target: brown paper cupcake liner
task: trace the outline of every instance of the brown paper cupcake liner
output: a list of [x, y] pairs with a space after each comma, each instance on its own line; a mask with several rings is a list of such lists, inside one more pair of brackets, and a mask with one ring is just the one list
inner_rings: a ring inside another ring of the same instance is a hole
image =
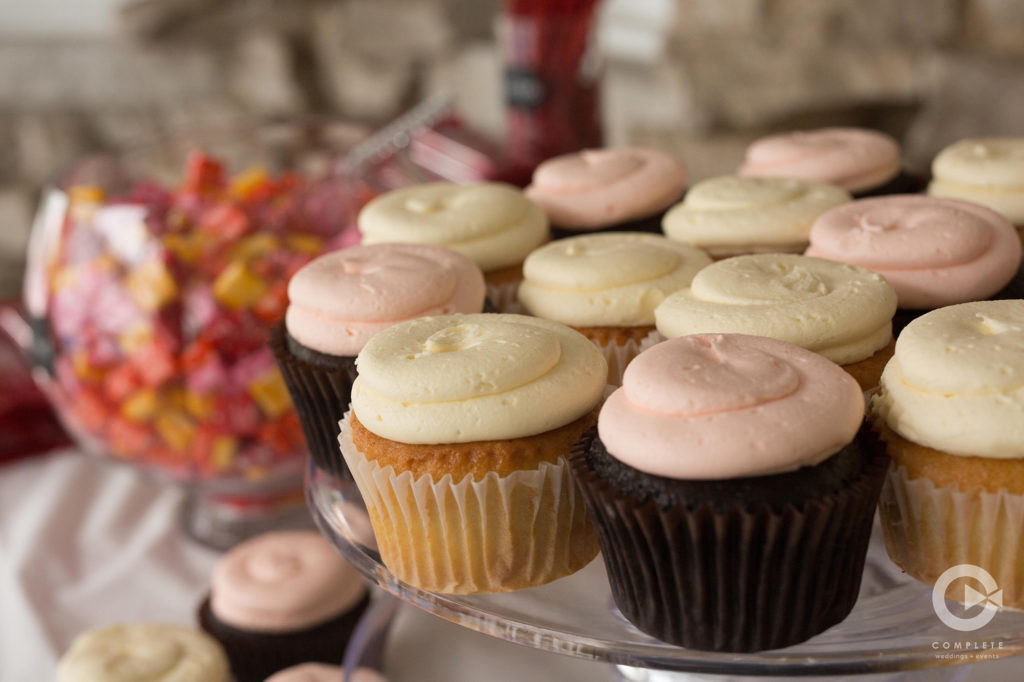
[[994, 493], [981, 490], [964, 491], [952, 486], [938, 486], [929, 478], [910, 479], [906, 467], [900, 466], [890, 471], [883, 487], [879, 503], [880, 517], [886, 549], [891, 559], [909, 575], [931, 586], [945, 570], [960, 564], [973, 564], [989, 572], [1003, 591], [1003, 605], [1019, 609], [1024, 608], [1024, 495], [1010, 493], [1004, 490]]
[[421, 589], [445, 593], [504, 592], [537, 586], [576, 572], [592, 560], [599, 549], [583, 504], [564, 458], [554, 465], [543, 461], [538, 469], [517, 471], [502, 478], [493, 472], [474, 482], [469, 476], [455, 483], [448, 474], [435, 483], [428, 474], [414, 479], [410, 471], [397, 474], [391, 466], [383, 467], [367, 458], [352, 442], [347, 414], [341, 425], [340, 447], [365, 503], [384, 565], [399, 579]]
[[219, 620], [211, 611], [209, 596], [201, 603], [197, 616], [200, 627], [222, 644], [228, 656], [235, 682], [264, 682], [266, 678], [283, 669], [306, 662], [319, 662], [338, 665], [342, 662], [346, 645], [360, 618], [369, 605], [370, 599], [368, 592], [357, 604], [344, 613], [328, 621], [310, 628], [292, 632], [270, 633], [240, 629]]
[[352, 479], [337, 448], [338, 422], [349, 406], [352, 384], [356, 378], [355, 357], [330, 356], [308, 349], [303, 349], [304, 358], [293, 353], [283, 321], [271, 330], [269, 344], [297, 412], [310, 454], [321, 469], [341, 478]]
[[774, 510], [766, 505], [743, 508], [734, 505], [718, 510], [708, 503], [691, 510], [680, 504], [661, 509], [653, 500], [638, 504], [597, 475], [587, 464], [587, 444], [580, 443], [569, 458], [595, 526], [615, 602], [622, 614], [640, 630], [668, 643], [699, 650], [749, 652], [786, 647], [806, 640], [846, 618], [857, 598], [877, 499], [889, 460], [874, 447], [859, 476], [841, 490]]

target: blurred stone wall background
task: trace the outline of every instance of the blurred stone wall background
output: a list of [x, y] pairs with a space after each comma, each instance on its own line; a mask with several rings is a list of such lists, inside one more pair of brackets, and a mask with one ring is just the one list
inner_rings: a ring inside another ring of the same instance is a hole
[[[245, 121], [327, 114], [377, 125], [433, 91], [451, 90], [465, 119], [481, 131], [499, 137], [503, 128], [501, 68], [493, 27], [500, 0], [124, 0], [114, 8], [116, 29], [106, 34], [23, 35], [0, 28], [0, 292], [10, 296], [39, 189], [74, 158], [93, 150], [122, 148], [181, 130], [230, 127]], [[697, 178], [733, 170], [750, 139], [772, 130], [834, 124], [866, 125], [886, 130], [903, 140], [908, 164], [925, 169], [937, 149], [963, 136], [1024, 133], [1024, 0], [617, 0], [609, 8], [608, 30], [662, 37], [638, 53], [608, 45], [603, 88], [608, 143], [649, 143], [678, 151]]]

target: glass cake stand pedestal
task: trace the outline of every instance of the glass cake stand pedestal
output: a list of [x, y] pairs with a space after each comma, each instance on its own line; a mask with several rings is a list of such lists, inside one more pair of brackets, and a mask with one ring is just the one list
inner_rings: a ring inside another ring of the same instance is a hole
[[[841, 623], [798, 646], [749, 654], [736, 654], [690, 650], [663, 643], [637, 630], [616, 610], [600, 557], [576, 574], [537, 588], [502, 594], [452, 595], [422, 591], [399, 580], [381, 563], [369, 519], [355, 483], [328, 475], [310, 462], [306, 480], [306, 498], [317, 526], [339, 551], [362, 574], [386, 592], [429, 613], [478, 632], [535, 649], [614, 664], [620, 679], [635, 682], [706, 679], [709, 675], [780, 677], [876, 675], [886, 673], [894, 677], [914, 669], [914, 679], [956, 679], [963, 674], [954, 667], [1024, 653], [1024, 613], [1003, 609], [984, 627], [972, 632], [959, 632], [941, 623], [932, 606], [932, 589], [904, 575], [887, 557], [877, 528], [873, 535], [859, 600], [850, 615]], [[949, 603], [953, 612], [962, 607]]]

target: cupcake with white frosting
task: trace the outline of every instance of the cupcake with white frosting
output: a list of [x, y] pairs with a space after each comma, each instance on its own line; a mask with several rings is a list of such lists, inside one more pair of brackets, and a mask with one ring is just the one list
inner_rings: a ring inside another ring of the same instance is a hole
[[[343, 678], [343, 670], [340, 666], [314, 663], [306, 663], [283, 670], [268, 678], [265, 682], [341, 682]], [[347, 682], [387, 682], [386, 678], [375, 670], [368, 668], [358, 668], [353, 671]]]
[[519, 298], [526, 311], [533, 315], [569, 325], [591, 340], [602, 350], [609, 365], [609, 383], [617, 385], [627, 364], [639, 351], [641, 343], [654, 329], [654, 310], [667, 296], [689, 285], [696, 273], [711, 263], [711, 259], [699, 249], [652, 234], [609, 232], [568, 238], [550, 243], [531, 253], [524, 264], [524, 282], [520, 285]]
[[[1024, 609], [1024, 355], [1024, 299], [966, 303], [947, 307], [922, 315], [904, 329], [870, 406], [893, 464], [880, 500], [880, 516], [888, 555], [908, 574], [931, 585], [950, 567], [969, 563], [988, 571], [1001, 589], [1003, 605]], [[944, 596], [961, 600], [962, 590]]]
[[1004, 216], [1014, 224], [1024, 238], [1024, 137], [1005, 137], [1001, 138], [983, 138], [962, 140], [942, 150], [935, 158], [932, 165], [932, 181], [928, 188], [928, 194], [935, 196], [962, 199], [986, 206]]
[[862, 429], [864, 401], [857, 383], [837, 366], [817, 354], [775, 339], [742, 335], [699, 334], [668, 340], [643, 352], [627, 367], [622, 387], [611, 394], [601, 409], [596, 438], [576, 449], [570, 460], [595, 525], [614, 598], [622, 614], [641, 630], [663, 641], [693, 649], [744, 652], [787, 647], [810, 638], [845, 618], [857, 598], [875, 507], [888, 461], [872, 443], [870, 429]]
[[348, 476], [337, 448], [338, 421], [348, 408], [352, 383], [356, 376], [355, 357], [372, 335], [399, 321], [430, 315], [480, 312], [484, 304], [485, 286], [481, 271], [468, 257], [438, 246], [415, 244], [381, 244], [353, 247], [322, 255], [298, 270], [288, 283], [289, 304], [284, 320], [273, 328], [269, 343], [297, 411], [311, 456], [320, 468], [339, 476]]
[[383, 563], [395, 576], [416, 588], [449, 593], [502, 592], [536, 586], [572, 573], [587, 564], [597, 552], [595, 538], [565, 461], [570, 449], [593, 424], [607, 377], [607, 363], [589, 339], [563, 325], [534, 317], [484, 314], [430, 317], [402, 323], [377, 334], [360, 352], [351, 412], [342, 420], [340, 446], [367, 508]]
[[199, 609], [199, 625], [223, 645], [228, 655], [236, 682], [261, 682], [275, 672], [305, 662], [337, 663], [361, 615], [369, 605], [369, 591], [359, 575], [322, 536], [313, 531], [283, 531], [263, 534], [234, 547], [219, 560], [212, 576], [210, 593]]
[[812, 130], [790, 132], [772, 135], [759, 139], [747, 148], [745, 160], [737, 173], [742, 176], [795, 178], [833, 184], [849, 192], [855, 197], [860, 197], [919, 192], [925, 188], [924, 180], [902, 169], [900, 145], [890, 136], [874, 130], [850, 127], [832, 127]]
[[514, 312], [516, 289], [522, 278], [522, 263], [530, 251], [549, 239], [548, 221], [540, 207], [516, 188], [502, 183], [459, 184], [438, 182], [397, 189], [378, 196], [362, 208], [357, 220], [364, 244], [393, 243], [427, 244], [446, 247], [467, 256], [483, 271], [487, 286], [487, 297], [499, 312]]
[[820, 354], [846, 369], [865, 390], [874, 388], [893, 347], [892, 320], [897, 304], [896, 293], [883, 277], [866, 269], [823, 259], [791, 254], [756, 254], [725, 259], [706, 267], [695, 276], [690, 287], [668, 297], [655, 311], [657, 332], [647, 343], [697, 333], [736, 333], [763, 336], [789, 342]]
[[676, 205], [667, 212], [662, 222], [662, 228], [669, 238], [701, 248], [716, 258], [754, 253], [801, 252], [806, 248], [811, 227], [815, 219], [829, 209], [852, 200], [849, 193], [838, 187], [824, 183], [790, 178], [721, 176], [700, 182], [689, 190], [683, 202]]
[[667, 209], [682, 198], [686, 187], [687, 169], [679, 160], [660, 150], [637, 147], [617, 147], [617, 148], [585, 150], [556, 157], [541, 163], [534, 171], [531, 184], [525, 189], [526, 196], [538, 203], [548, 215], [553, 238], [558, 239], [591, 232], [608, 230], [623, 231], [660, 232], [661, 219]]
[[228, 662], [224, 651], [217, 641], [199, 630], [170, 624], [138, 623], [118, 625], [90, 630], [78, 635], [59, 661], [56, 676], [57, 682], [233, 682]]

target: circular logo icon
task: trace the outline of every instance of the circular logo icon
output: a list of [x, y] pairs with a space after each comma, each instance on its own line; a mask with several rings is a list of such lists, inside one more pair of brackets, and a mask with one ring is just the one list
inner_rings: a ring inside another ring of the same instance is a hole
[[[939, 576], [933, 588], [932, 601], [933, 609], [940, 620], [950, 628], [963, 632], [974, 631], [988, 624], [1002, 605], [1002, 592], [992, 575], [983, 568], [970, 564], [959, 564], [948, 569]], [[953, 582], [962, 578], [971, 578], [984, 590], [980, 592], [969, 584], [965, 584], [962, 602], [968, 609], [980, 605], [983, 611], [970, 617], [959, 616], [950, 611], [945, 599], [946, 592]]]

